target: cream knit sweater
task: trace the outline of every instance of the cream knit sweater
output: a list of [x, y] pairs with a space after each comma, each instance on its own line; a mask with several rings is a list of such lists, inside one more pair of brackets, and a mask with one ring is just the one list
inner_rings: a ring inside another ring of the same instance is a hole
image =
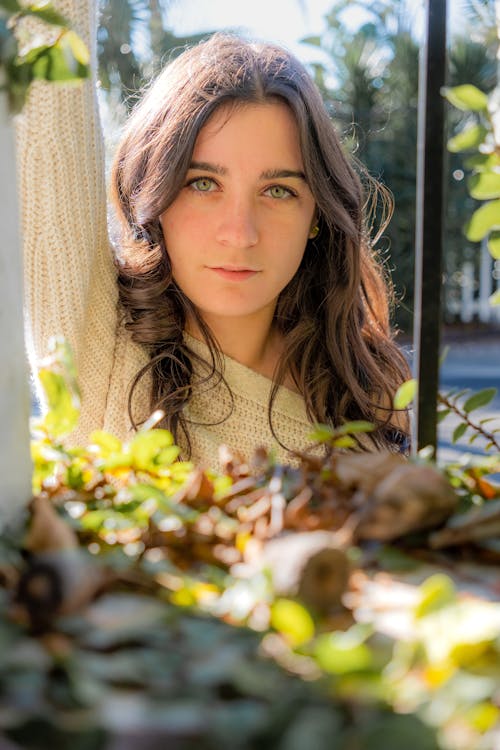
[[[94, 78], [81, 85], [34, 83], [18, 124], [19, 140], [19, 182], [22, 205], [25, 264], [25, 286], [28, 354], [35, 378], [40, 361], [46, 354], [50, 336], [64, 336], [73, 347], [82, 395], [82, 411], [79, 427], [71, 437], [71, 442], [84, 443], [94, 429], [106, 429], [124, 440], [132, 434], [127, 405], [129, 386], [134, 376], [147, 361], [147, 353], [132, 341], [121, 323], [114, 264], [107, 229], [103, 145]], [[291, 456], [276, 444], [269, 427], [267, 412], [271, 381], [226, 357], [224, 376], [234, 395], [233, 405], [223, 384], [208, 392], [195, 394], [187, 410], [188, 419], [198, 422], [216, 422], [227, 416], [220, 424], [213, 426], [192, 426], [192, 459], [202, 465], [218, 468], [218, 445], [225, 444], [249, 458], [260, 444], [275, 449], [278, 460], [287, 461]], [[305, 449], [311, 429], [301, 396], [281, 387], [274, 410], [274, 426], [282, 442], [292, 449]], [[65, 15], [88, 44], [95, 62], [96, 12], [94, 0], [59, 0], [53, 4]], [[143, 419], [148, 417], [150, 384], [145, 377], [134, 398], [134, 417]], [[203, 353], [204, 344], [193, 342]]]

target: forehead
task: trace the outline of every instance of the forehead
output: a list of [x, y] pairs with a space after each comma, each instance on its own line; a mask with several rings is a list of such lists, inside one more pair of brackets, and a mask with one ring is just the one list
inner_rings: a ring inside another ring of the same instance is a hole
[[196, 159], [203, 155], [207, 157], [211, 151], [221, 151], [229, 155], [235, 152], [254, 152], [257, 156], [260, 152], [267, 157], [274, 153], [277, 158], [288, 158], [302, 163], [299, 129], [293, 112], [285, 102], [278, 100], [270, 100], [262, 103], [248, 103], [234, 102], [223, 104], [214, 112], [200, 131], [196, 140], [193, 156]]

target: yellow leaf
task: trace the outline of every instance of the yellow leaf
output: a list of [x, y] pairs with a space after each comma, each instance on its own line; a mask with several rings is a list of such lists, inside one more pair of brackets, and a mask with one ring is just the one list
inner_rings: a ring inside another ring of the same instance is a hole
[[238, 532], [236, 536], [235, 542], [235, 546], [238, 551], [243, 554], [248, 543], [251, 540], [252, 536], [249, 532]]
[[65, 33], [66, 40], [69, 45], [76, 60], [81, 64], [85, 66], [89, 64], [90, 60], [89, 52], [85, 44], [79, 36], [73, 30], [67, 30]]
[[455, 602], [456, 600], [456, 593], [454, 585], [452, 581], [448, 576], [439, 573], [432, 576], [423, 582], [420, 588], [421, 598], [419, 603], [415, 608], [415, 617], [421, 618]]
[[218, 588], [213, 584], [205, 583], [200, 581], [193, 584], [191, 591], [197, 602], [200, 603], [212, 601], [218, 596], [219, 592]]
[[307, 610], [297, 602], [287, 599], [279, 599], [272, 605], [271, 612], [271, 626], [281, 633], [293, 647], [298, 646], [307, 642], [314, 636], [315, 630], [314, 623], [311, 616]]
[[423, 672], [423, 676], [428, 686], [432, 689], [437, 689], [447, 682], [455, 674], [457, 667], [453, 662], [446, 660], [447, 661], [435, 663], [426, 667]]
[[397, 390], [394, 397], [394, 409], [405, 409], [414, 399], [417, 393], [418, 385], [418, 381], [415, 379], [409, 379], [402, 384]]
[[500, 721], [500, 709], [490, 702], [482, 702], [470, 707], [465, 713], [466, 720], [479, 732], [486, 732], [494, 727], [496, 723]]
[[188, 607], [192, 606], [196, 603], [196, 599], [192, 592], [187, 588], [185, 587], [172, 593], [170, 599], [173, 604], [177, 606], [184, 607]]
[[465, 667], [471, 667], [478, 666], [478, 661], [489, 661], [480, 658], [485, 656], [491, 650], [491, 642], [486, 640], [472, 643], [458, 643], [453, 646], [450, 651], [450, 657], [458, 666]]

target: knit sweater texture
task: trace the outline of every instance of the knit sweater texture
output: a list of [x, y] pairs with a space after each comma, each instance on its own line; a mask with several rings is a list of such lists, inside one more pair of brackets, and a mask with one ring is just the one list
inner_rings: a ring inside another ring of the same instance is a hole
[[[103, 142], [99, 118], [95, 74], [97, 13], [94, 0], [58, 0], [53, 4], [68, 18], [89, 47], [93, 64], [92, 78], [79, 85], [56, 84], [39, 81], [32, 85], [23, 113], [18, 118], [18, 153], [25, 261], [26, 338], [31, 368], [38, 389], [36, 374], [52, 336], [63, 336], [73, 348], [82, 397], [82, 410], [78, 429], [70, 437], [70, 443], [85, 444], [93, 430], [104, 429], [124, 440], [134, 435], [128, 413], [128, 395], [133, 377], [148, 361], [147, 351], [132, 341], [123, 324], [123, 313], [119, 307], [113, 251], [108, 237]], [[259, 445], [273, 450], [279, 461], [290, 462], [291, 454], [277, 443], [268, 424], [268, 404], [272, 381], [225, 356], [223, 373], [225, 380], [209, 390], [195, 392], [186, 410], [187, 419], [194, 422], [190, 429], [192, 460], [203, 466], [218, 468], [218, 451], [221, 443], [249, 458]], [[281, 386], [273, 410], [273, 426], [281, 442], [294, 451], [306, 448], [311, 428], [301, 396]], [[137, 421], [147, 419], [150, 411], [151, 380], [144, 376], [134, 394], [133, 413]], [[209, 359], [205, 345], [192, 339], [190, 344]]]

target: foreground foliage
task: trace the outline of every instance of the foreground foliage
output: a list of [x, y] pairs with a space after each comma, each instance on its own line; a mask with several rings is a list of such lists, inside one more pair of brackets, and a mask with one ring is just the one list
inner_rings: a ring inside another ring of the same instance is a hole
[[[448, 141], [449, 152], [469, 154], [463, 165], [471, 172], [467, 182], [470, 197], [481, 202], [465, 225], [464, 232], [467, 239], [472, 242], [487, 241], [487, 246], [493, 260], [500, 260], [500, 81], [489, 96], [475, 86], [468, 84], [446, 89], [444, 94], [449, 102], [464, 114], [465, 119], [459, 132]], [[490, 302], [495, 305], [500, 304], [500, 290], [491, 295]]]
[[[48, 0], [38, 0], [26, 3], [15, 0], [0, 0], [0, 72], [2, 88], [6, 90], [12, 110], [17, 111], [22, 107], [30, 84], [35, 80], [42, 80], [60, 82], [76, 82], [89, 76], [89, 53], [81, 38], [71, 29], [66, 18], [59, 13]], [[40, 27], [46, 31], [46, 27], [50, 27], [52, 31], [51, 39], [40, 42]], [[26, 24], [27, 19], [40, 25], [31, 26]]]
[[[0, 548], [0, 665], [1, 727], [14, 748], [107, 748], [111, 742], [136, 742], [147, 749], [162, 741], [179, 748], [338, 748], [493, 749], [499, 742], [500, 610], [495, 570], [486, 566], [487, 558], [498, 563], [499, 489], [487, 474], [499, 468], [497, 455], [487, 467], [455, 466], [446, 481], [428, 462], [407, 463], [397, 456], [344, 454], [337, 447], [368, 427], [365, 423], [316, 431], [326, 447], [323, 457], [303, 456], [297, 468], [278, 466], [263, 451], [257, 454], [252, 467], [227, 454], [224, 474], [215, 475], [179, 461], [170, 434], [162, 430], [143, 431], [126, 444], [103, 432], [93, 433], [87, 447], [67, 448], [60, 442], [78, 418], [78, 395], [67, 351], [58, 346], [42, 377], [52, 409], [37, 426], [33, 444], [35, 497], [26, 518], [2, 537]], [[467, 561], [483, 559], [481, 569]]]

